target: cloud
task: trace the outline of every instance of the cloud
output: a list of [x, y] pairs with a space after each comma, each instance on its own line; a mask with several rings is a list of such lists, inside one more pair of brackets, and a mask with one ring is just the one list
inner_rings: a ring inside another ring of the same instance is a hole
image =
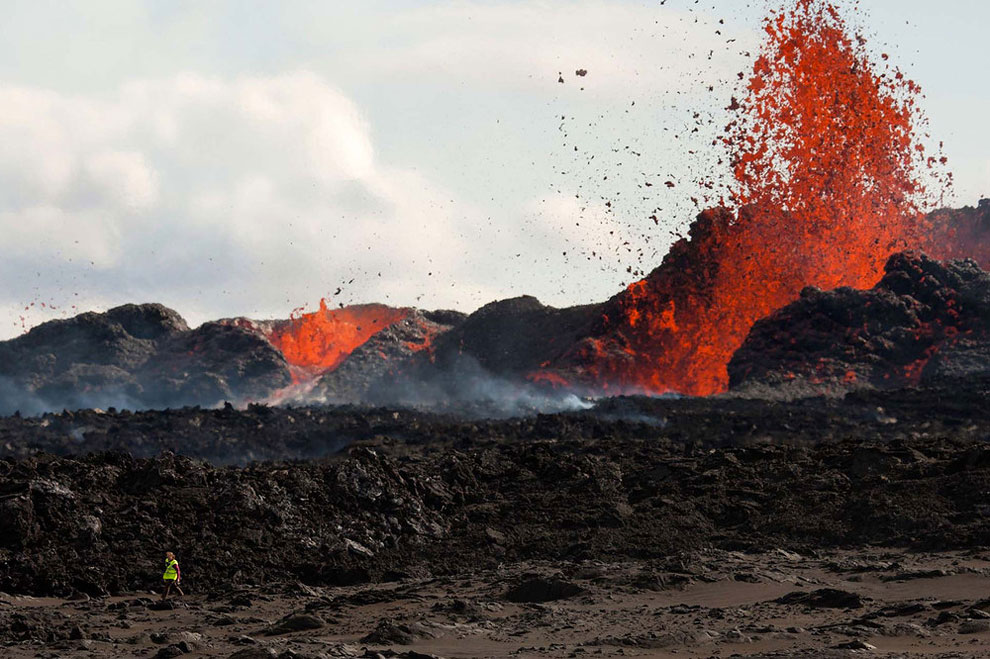
[[[225, 315], [279, 316], [343, 288], [334, 301], [452, 306], [468, 311], [495, 298], [532, 292], [548, 303], [571, 304], [608, 296], [625, 280], [624, 261], [586, 262], [586, 252], [615, 254], [619, 237], [636, 239], [598, 205], [621, 188], [626, 203], [612, 210], [629, 224], [644, 223], [655, 202], [637, 203], [638, 181], [672, 165], [686, 146], [663, 133], [662, 123], [684, 119], [690, 92], [734, 71], [745, 34], [715, 35], [717, 19], [642, 3], [543, 0], [536, 2], [445, 2], [406, 8], [371, 4], [344, 17], [324, 3], [296, 2], [258, 10], [248, 26], [231, 20], [238, 3], [196, 5], [195, 11], [93, 9], [85, 2], [68, 15], [51, 5], [23, 25], [47, 26], [50, 12], [61, 17], [44, 39], [9, 47], [32, 55], [22, 68], [0, 68], [7, 83], [0, 83], [0, 275], [5, 283], [0, 303], [11, 315], [32, 302], [54, 303], [63, 313], [132, 301], [159, 301], [175, 307], [193, 323]], [[613, 144], [645, 143], [650, 165], [608, 160]], [[62, 49], [69, 38], [74, 56], [57, 70], [37, 65]], [[588, 173], [578, 168], [585, 155], [570, 152], [575, 141], [584, 150], [605, 150]], [[100, 40], [76, 35], [79, 23], [99, 26]], [[566, 112], [570, 134], [564, 152], [557, 123]], [[20, 331], [20, 321], [13, 317], [0, 334]], [[710, 63], [703, 56], [710, 48], [727, 55]], [[32, 310], [27, 325], [51, 316]], [[273, 29], [285, 30], [284, 43], [273, 37]], [[590, 70], [586, 78], [573, 76], [578, 67]], [[247, 70], [295, 72], [260, 75]], [[581, 191], [582, 202], [563, 200]], [[187, 68], [212, 73], [175, 73]]]
[[[131, 81], [108, 95], [79, 96], [23, 87], [0, 86], [0, 273], [6, 283], [0, 304], [17, 310], [30, 301], [75, 299], [79, 306], [139, 300], [163, 301], [200, 320], [229, 313], [284, 314], [296, 305], [311, 303], [353, 280], [362, 298], [402, 298], [395, 301], [410, 303], [431, 270], [453, 273], [464, 267], [454, 213], [471, 214], [470, 205], [450, 203], [453, 195], [418, 173], [377, 162], [368, 124], [352, 100], [318, 76], [306, 71], [267, 77], [246, 76], [228, 80], [185, 74], [164, 79]], [[431, 303], [453, 303], [451, 293], [433, 290]]]

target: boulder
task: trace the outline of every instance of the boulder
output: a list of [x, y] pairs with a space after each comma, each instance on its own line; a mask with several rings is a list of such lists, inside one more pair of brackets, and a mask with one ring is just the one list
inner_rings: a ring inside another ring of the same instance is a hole
[[266, 635], [279, 635], [303, 631], [319, 629], [324, 626], [324, 621], [314, 615], [306, 614], [294, 614], [286, 617], [275, 623], [271, 628], [266, 631]]

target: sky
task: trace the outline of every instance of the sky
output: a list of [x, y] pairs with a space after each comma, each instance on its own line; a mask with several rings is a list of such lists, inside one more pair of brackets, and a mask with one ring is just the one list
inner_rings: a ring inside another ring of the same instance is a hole
[[[720, 173], [709, 143], [759, 43], [760, 19], [772, 2], [593, 0], [346, 1], [342, 0], [3, 0], [0, 27], [0, 319], [0, 337], [14, 336], [42, 321], [129, 302], [161, 302], [178, 310], [193, 324], [228, 316], [285, 317], [295, 308], [370, 302], [470, 311], [492, 300], [529, 293], [556, 307], [603, 300], [655, 266], [697, 213], [692, 179]], [[990, 3], [974, 0], [865, 0], [841, 3], [874, 45], [923, 87], [932, 140], [943, 141], [957, 182], [952, 205], [973, 205], [990, 194], [990, 87], [986, 83], [985, 27], [990, 21]]]

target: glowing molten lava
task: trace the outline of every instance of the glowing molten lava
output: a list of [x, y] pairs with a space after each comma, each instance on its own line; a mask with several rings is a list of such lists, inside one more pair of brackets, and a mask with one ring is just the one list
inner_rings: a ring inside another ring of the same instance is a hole
[[407, 309], [398, 309], [378, 304], [359, 305], [330, 310], [322, 299], [320, 309], [311, 313], [294, 312], [289, 320], [280, 323], [272, 328], [270, 339], [273, 345], [282, 352], [289, 364], [311, 374], [334, 370], [349, 354], [377, 333], [405, 319], [411, 312]]
[[919, 183], [919, 173], [945, 163], [926, 154], [915, 133], [918, 87], [898, 72], [878, 72], [869, 59], [862, 39], [852, 39], [834, 4], [825, 0], [798, 0], [789, 9], [772, 14], [765, 22], [766, 38], [748, 83], [746, 100], [732, 105], [736, 119], [727, 127], [724, 142], [732, 157], [734, 184], [726, 203], [739, 210], [708, 211], [692, 226], [691, 237], [676, 244], [659, 269], [612, 300], [604, 328], [607, 345], [584, 346], [595, 365], [594, 379], [655, 392], [672, 391], [703, 396], [726, 390], [728, 383], [726, 365], [756, 320], [796, 299], [804, 286], [869, 288], [879, 280], [888, 256], [905, 248], [927, 249], [925, 225], [919, 206], [927, 191]]

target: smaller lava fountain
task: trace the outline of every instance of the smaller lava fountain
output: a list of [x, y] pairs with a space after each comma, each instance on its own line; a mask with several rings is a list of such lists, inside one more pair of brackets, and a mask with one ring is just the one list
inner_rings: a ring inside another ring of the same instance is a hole
[[299, 310], [294, 311], [289, 320], [277, 323], [271, 327], [270, 341], [284, 356], [286, 360], [294, 369], [294, 379], [299, 379], [334, 370], [356, 349], [367, 342], [371, 337], [408, 317], [411, 310], [402, 308], [394, 308], [379, 304], [356, 305], [335, 309], [329, 309], [325, 300], [321, 300], [319, 310], [306, 314]]

